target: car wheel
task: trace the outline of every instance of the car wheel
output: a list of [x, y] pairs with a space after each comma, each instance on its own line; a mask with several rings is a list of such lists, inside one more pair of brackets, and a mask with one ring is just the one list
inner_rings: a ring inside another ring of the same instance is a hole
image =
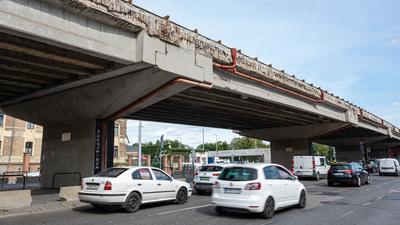
[[97, 210], [101, 210], [99, 211], [105, 210], [105, 206], [104, 205], [96, 204], [92, 204], [92, 206]]
[[328, 182], [328, 186], [332, 187], [333, 185], [334, 187], [334, 183], [332, 182]]
[[379, 172], [379, 176], [382, 176], [382, 173]]
[[182, 187], [182, 188], [179, 189], [177, 193], [175, 202], [178, 204], [184, 204], [187, 200], [188, 198], [186, 189]]
[[362, 183], [361, 184], [361, 179], [359, 176], [357, 179], [356, 185], [357, 187], [361, 187]]
[[273, 217], [274, 213], [274, 201], [272, 197], [268, 197], [268, 198], [265, 205], [263, 212], [261, 214], [262, 217], [266, 219], [269, 219]]
[[321, 174], [317, 173], [315, 178], [318, 182], [320, 179], [320, 175]]
[[138, 211], [141, 204], [141, 198], [139, 194], [135, 192], [133, 192], [127, 197], [126, 202], [126, 211], [130, 213], [136, 212]]
[[223, 207], [217, 206], [216, 205], [215, 210], [218, 214], [222, 215], [226, 214], [226, 212]]
[[368, 174], [367, 178], [367, 182], [366, 180], [365, 184], [368, 184], [366, 185], [370, 184], [370, 176]]
[[306, 194], [304, 190], [302, 190], [299, 198], [298, 208], [305, 208], [306, 204]]

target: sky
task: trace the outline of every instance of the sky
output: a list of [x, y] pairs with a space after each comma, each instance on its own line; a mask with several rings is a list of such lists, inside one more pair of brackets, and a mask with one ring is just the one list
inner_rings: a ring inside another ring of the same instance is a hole
[[[215, 40], [222, 40], [225, 45], [238, 48], [247, 55], [255, 57], [262, 61], [297, 77], [331, 92], [381, 117], [397, 126], [400, 126], [400, 15], [400, 1], [346, 0], [325, 1], [309, 0], [282, 0], [278, 1], [256, 0], [249, 1], [229, 0], [214, 1], [210, 0], [195, 1], [179, 0], [134, 0], [135, 4], [161, 16], [169, 15], [171, 20], [190, 29], [198, 29], [200, 33]], [[163, 134], [169, 139], [179, 139], [192, 146], [196, 146], [202, 142], [202, 128], [198, 127], [149, 122], [143, 122], [143, 140], [156, 140]], [[229, 141], [237, 135], [228, 130], [205, 128], [205, 142], [215, 142], [215, 133], [220, 141]], [[137, 141], [138, 121], [129, 121], [128, 126], [128, 134], [132, 143]]]

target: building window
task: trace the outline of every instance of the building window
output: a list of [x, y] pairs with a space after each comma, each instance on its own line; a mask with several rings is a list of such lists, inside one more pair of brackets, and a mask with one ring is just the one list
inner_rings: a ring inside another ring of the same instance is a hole
[[3, 126], [4, 114], [0, 114], [0, 127], [2, 127]]
[[27, 154], [32, 155], [33, 145], [33, 143], [31, 142], [26, 142], [25, 147], [25, 153], [29, 153]]
[[34, 129], [34, 125], [35, 126], [33, 123], [29, 122], [27, 122], [27, 129]]
[[119, 136], [119, 124], [115, 124], [114, 129], [114, 136]]
[[119, 157], [118, 146], [114, 146], [114, 153], [113, 151], [114, 158], [118, 158]]

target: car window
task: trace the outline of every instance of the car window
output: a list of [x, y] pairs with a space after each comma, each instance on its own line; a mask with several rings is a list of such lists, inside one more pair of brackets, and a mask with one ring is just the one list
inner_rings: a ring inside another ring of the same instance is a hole
[[291, 178], [292, 176], [292, 175], [282, 168], [278, 167], [275, 167], [278, 169], [279, 173], [280, 179], [284, 179], [286, 180]]
[[334, 170], [348, 170], [352, 169], [351, 165], [331, 165], [331, 169]]
[[126, 168], [110, 168], [106, 170], [99, 173], [94, 176], [97, 177], [114, 177], [114, 178], [119, 176], [121, 174], [127, 170]]
[[320, 158], [320, 164], [321, 166], [325, 166], [325, 159], [324, 158]]
[[223, 169], [223, 167], [219, 166], [201, 166], [199, 170], [201, 172], [215, 172], [222, 171]]
[[268, 166], [264, 168], [265, 179], [280, 179], [280, 173], [278, 169], [274, 166]]
[[154, 174], [156, 179], [159, 180], [170, 180], [170, 177], [168, 175], [161, 171], [160, 170], [152, 169], [152, 170]]
[[218, 179], [230, 181], [245, 181], [256, 180], [257, 178], [257, 170], [252, 168], [240, 167], [233, 167], [229, 168], [225, 168], [223, 171], [220, 175]]
[[132, 173], [132, 179], [137, 180], [151, 180], [153, 179], [151, 174], [149, 170], [150, 169], [143, 168], [141, 168], [137, 170]]

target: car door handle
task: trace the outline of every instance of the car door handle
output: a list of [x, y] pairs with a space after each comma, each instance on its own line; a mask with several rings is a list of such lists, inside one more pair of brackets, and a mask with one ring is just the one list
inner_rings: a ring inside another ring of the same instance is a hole
[[160, 182], [159, 184], [156, 185], [161, 186]]
[[139, 186], [142, 186], [142, 184], [140, 183], [136, 184]]

